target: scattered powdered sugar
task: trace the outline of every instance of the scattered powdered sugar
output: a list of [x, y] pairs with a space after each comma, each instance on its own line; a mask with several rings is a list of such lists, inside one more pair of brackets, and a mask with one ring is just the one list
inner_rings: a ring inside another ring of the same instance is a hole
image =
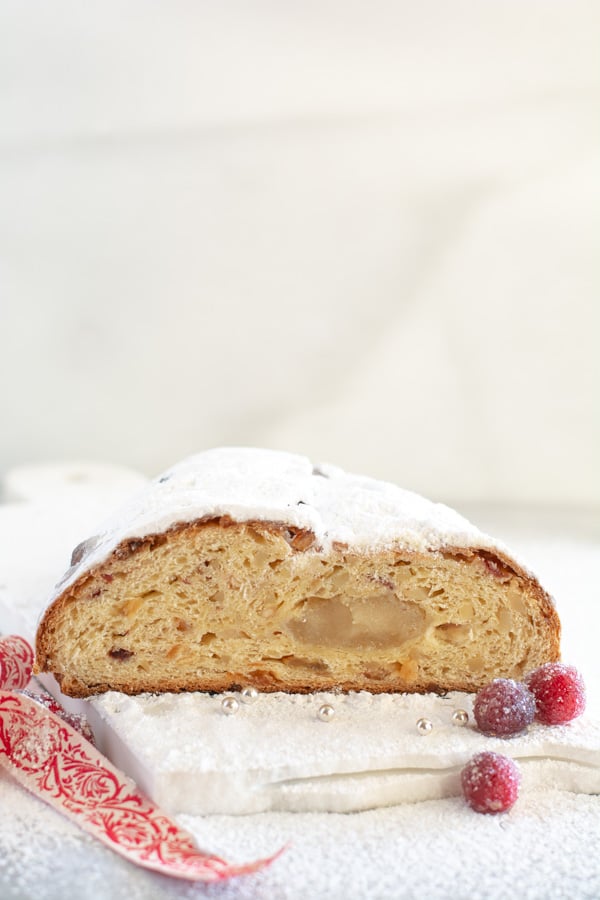
[[[173, 898], [231, 900], [338, 898], [461, 900], [468, 897], [496, 900], [527, 896], [528, 900], [596, 900], [600, 895], [600, 797], [552, 789], [554, 759], [539, 759], [535, 754], [552, 750], [536, 744], [541, 733], [537, 724], [518, 742], [526, 741], [544, 789], [523, 791], [510, 813], [484, 817], [471, 811], [459, 796], [347, 814], [269, 812], [249, 815], [177, 816], [181, 825], [194, 834], [201, 846], [239, 863], [265, 856], [289, 841], [289, 848], [268, 871], [208, 887], [183, 884], [132, 867], [19, 786], [0, 768], [0, 897], [4, 900], [55, 900], [73, 896], [81, 900], [109, 900], [126, 895], [130, 900], [169, 900]], [[93, 530], [97, 514], [91, 503], [67, 505], [61, 496], [42, 516], [43, 507], [2, 507], [7, 516], [2, 550], [2, 586], [17, 612], [27, 604], [27, 621], [34, 623], [40, 598], [60, 571], [67, 551]], [[565, 536], [554, 544], [534, 529], [521, 548], [523, 555], [533, 560], [562, 601], [569, 658], [591, 673], [597, 672], [595, 583], [597, 572], [597, 542], [577, 542]], [[600, 698], [598, 683], [589, 682], [589, 708], [583, 717], [563, 727], [545, 730], [576, 746], [584, 732], [597, 727], [598, 715], [590, 704]], [[326, 748], [340, 719], [339, 699], [332, 697], [337, 717], [330, 723], [317, 723]], [[436, 719], [433, 734], [417, 738], [421, 749], [436, 740], [440, 722]], [[459, 741], [471, 730], [454, 728], [448, 740]], [[501, 753], [513, 746], [513, 739], [497, 743]], [[287, 737], [287, 749], [295, 752], [292, 735]], [[262, 697], [248, 709], [261, 708]], [[527, 763], [518, 760], [525, 776]], [[235, 741], [238, 754], [246, 749]], [[33, 547], [37, 564], [31, 566]], [[227, 724], [239, 723], [235, 715]]]
[[177, 816], [179, 824], [193, 835], [200, 846], [238, 863], [263, 856], [288, 843], [288, 849], [270, 868], [257, 874], [207, 886], [185, 884], [134, 867], [78, 829], [75, 825], [26, 792], [0, 770], [0, 810], [10, 810], [10, 821], [0, 826], [0, 896], [5, 900], [59, 900], [71, 896], [83, 900], [110, 900], [125, 896], [130, 900], [258, 900], [265, 897], [280, 900], [367, 898], [371, 900], [417, 900], [460, 900], [467, 897], [484, 897], [488, 900], [526, 897], [530, 900], [596, 900], [600, 894], [600, 866], [597, 849], [600, 844], [600, 798], [554, 790], [522, 795], [509, 813], [485, 817], [471, 811], [460, 797], [346, 815], [273, 813], [245, 816]]
[[[94, 725], [98, 742], [110, 741], [110, 757], [168, 812], [245, 814], [267, 810], [345, 812], [450, 796], [460, 793], [460, 770], [476, 752], [490, 750], [517, 758], [522, 766], [524, 790], [561, 788], [584, 792], [600, 792], [600, 720], [592, 710], [567, 726], [549, 727], [533, 723], [526, 732], [509, 740], [482, 735], [473, 724], [473, 695], [453, 692], [441, 697], [436, 695], [351, 693], [340, 695], [322, 692], [313, 695], [263, 694], [250, 706], [240, 702], [235, 715], [224, 715], [221, 705], [222, 696], [193, 693], [130, 696], [111, 691], [90, 700], [90, 708], [99, 718]], [[453, 712], [462, 708], [470, 714], [470, 724], [462, 728], [453, 723]], [[322, 722], [317, 715], [322, 704], [330, 704], [336, 713], [330, 722]], [[431, 734], [419, 735], [415, 724], [422, 716], [432, 721]]]
[[[67, 897], [76, 897], [80, 900], [92, 900], [120, 896], [123, 880], [129, 876], [130, 868], [127, 864], [50, 807], [29, 793], [0, 768], [0, 808], [4, 820], [0, 824], [0, 895], [3, 900], [54, 900]], [[144, 892], [144, 883], [133, 879], [127, 895], [130, 900], [147, 900], [151, 895]]]
[[597, 854], [600, 837], [600, 798], [554, 791], [521, 796], [510, 812], [496, 816], [482, 816], [469, 809], [460, 797], [347, 815], [321, 815], [267, 814], [238, 818], [223, 816], [198, 819], [180, 815], [180, 823], [226, 856], [243, 850], [251, 855], [261, 855], [283, 839], [291, 841], [289, 850], [255, 883], [232, 883], [207, 892], [207, 896], [228, 900], [264, 897], [292, 900], [299, 898], [368, 898], [372, 900], [418, 900], [463, 900], [468, 897], [498, 900], [527, 896], [528, 900], [596, 900], [600, 893], [600, 865]]
[[207, 517], [226, 515], [238, 521], [258, 520], [277, 521], [314, 532], [320, 546], [326, 551], [335, 542], [346, 543], [358, 549], [392, 546], [413, 551], [435, 550], [448, 546], [477, 547], [507, 551], [502, 545], [483, 533], [452, 509], [386, 482], [347, 473], [332, 465], [314, 466], [307, 458], [279, 451], [250, 448], [217, 448], [191, 457], [177, 464], [135, 496], [100, 528], [88, 550], [70, 570], [57, 588], [58, 594], [85, 572], [102, 561], [124, 540], [161, 532], [173, 525]]

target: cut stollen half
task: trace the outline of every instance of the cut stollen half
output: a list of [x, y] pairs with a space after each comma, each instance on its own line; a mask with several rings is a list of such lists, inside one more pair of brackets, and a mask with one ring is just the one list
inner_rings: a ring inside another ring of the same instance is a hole
[[331, 465], [315, 466], [304, 457], [276, 451], [247, 448], [219, 448], [192, 456], [149, 484], [97, 533], [74, 549], [71, 566], [50, 601], [37, 631], [36, 671], [54, 673], [64, 693], [82, 697], [101, 692], [223, 691], [253, 686], [262, 691], [308, 692], [333, 690], [382, 692], [475, 691], [495, 677], [520, 679], [536, 667], [559, 658], [560, 623], [552, 601], [533, 575], [498, 542], [482, 533], [452, 509], [388, 483], [347, 473]]

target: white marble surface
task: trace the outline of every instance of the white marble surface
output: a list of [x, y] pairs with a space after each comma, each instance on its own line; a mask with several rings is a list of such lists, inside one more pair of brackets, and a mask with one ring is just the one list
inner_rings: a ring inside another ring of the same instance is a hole
[[596, 257], [598, 203], [599, 6], [592, 0], [456, 0], [291, 3], [193, 0], [107, 0], [103, 4], [6, 0], [0, 5], [0, 324], [4, 338], [0, 360], [1, 470], [27, 459], [94, 457], [133, 465], [151, 474], [197, 449], [226, 444], [269, 446], [292, 450], [395, 481], [441, 500], [480, 499], [593, 507], [600, 502], [598, 417], [593, 414], [598, 379]]
[[[522, 895], [535, 900], [595, 900], [600, 894], [600, 797], [557, 790], [526, 791], [509, 814], [497, 817], [476, 815], [456, 797], [346, 815], [269, 813], [245, 816], [179, 816], [179, 821], [207, 848], [237, 862], [268, 854], [289, 840], [287, 852], [266, 872], [208, 888], [186, 885], [130, 867], [36, 799], [26, 794], [0, 771], [0, 895], [7, 900], [59, 900], [68, 895], [87, 900], [108, 900], [125, 894], [132, 900], [212, 897], [221, 900], [300, 900], [308, 896], [333, 900], [357, 897], [406, 900], [426, 896], [435, 900], [462, 900], [466, 897], [502, 900]], [[96, 471], [102, 489], [94, 493], [93, 468], [77, 490], [72, 482], [59, 501], [55, 488], [60, 476], [46, 467], [44, 477], [54, 491], [40, 491], [41, 480], [31, 470], [28, 478], [13, 479], [13, 503], [0, 506], [0, 613], [3, 624], [31, 623], [53, 581], [61, 574], [73, 544], [94, 528], [93, 519], [108, 512], [105, 473]], [[523, 555], [556, 597], [564, 628], [564, 656], [581, 668], [596, 699], [600, 690], [600, 665], [597, 652], [600, 609], [596, 601], [600, 536], [595, 522], [584, 513], [485, 507], [474, 517], [480, 526], [504, 539]], [[127, 494], [127, 475], [115, 472], [123, 494]]]

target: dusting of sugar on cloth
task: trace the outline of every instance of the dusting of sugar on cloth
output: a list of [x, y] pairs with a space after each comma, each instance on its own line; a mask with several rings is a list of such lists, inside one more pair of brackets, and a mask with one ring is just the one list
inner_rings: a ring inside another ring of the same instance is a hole
[[[199, 693], [130, 696], [110, 691], [88, 701], [107, 730], [119, 740], [111, 746], [112, 758], [162, 807], [172, 813], [215, 814], [246, 814], [269, 810], [329, 812], [347, 812], [451, 796], [460, 794], [460, 770], [477, 751], [491, 750], [512, 756], [521, 764], [524, 790], [560, 788], [585, 793], [600, 793], [600, 720], [592, 711], [566, 726], [531, 725], [527, 732], [509, 740], [484, 736], [472, 724], [461, 728], [453, 723], [453, 711], [464, 708], [473, 723], [471, 694], [452, 692], [443, 697], [437, 695], [356, 693], [299, 695], [279, 693], [261, 695], [250, 706], [241, 702], [234, 716], [225, 716], [221, 707], [222, 696]], [[431, 734], [419, 735], [415, 722], [424, 715], [433, 725]], [[320, 721], [317, 712], [327, 702], [336, 712], [331, 722]]]
[[229, 516], [236, 521], [276, 521], [313, 532], [320, 546], [327, 551], [334, 542], [343, 542], [356, 549], [374, 549], [389, 546], [416, 552], [433, 551], [450, 546], [474, 547], [507, 551], [501, 544], [483, 533], [452, 509], [389, 483], [345, 472], [340, 468], [326, 464], [315, 466], [305, 457], [278, 451], [252, 448], [216, 448], [193, 456], [174, 466], [136, 495], [91, 538], [80, 561], [71, 568], [57, 588], [55, 597], [83, 574], [107, 558], [121, 541], [163, 532], [173, 525], [207, 517]]

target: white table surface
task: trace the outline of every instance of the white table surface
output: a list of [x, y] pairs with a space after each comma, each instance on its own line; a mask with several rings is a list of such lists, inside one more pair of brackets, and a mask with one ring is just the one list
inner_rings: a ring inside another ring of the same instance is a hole
[[[36, 798], [27, 794], [0, 770], [0, 898], [48, 900], [70, 896], [81, 900], [126, 897], [130, 900], [213, 897], [222, 900], [272, 898], [445, 898], [598, 898], [600, 894], [600, 797], [551, 790], [521, 797], [510, 814], [484, 817], [471, 812], [458, 797], [346, 815], [273, 813], [244, 816], [179, 817], [180, 823], [194, 834], [202, 847], [239, 863], [267, 854], [290, 841], [288, 850], [268, 871], [215, 886], [191, 885], [139, 870], [117, 857]], [[600, 684], [600, 663], [596, 646], [600, 625], [597, 577], [600, 535], [592, 517], [575, 512], [482, 508], [461, 509], [483, 528], [502, 538], [525, 559], [555, 596], [563, 624], [563, 657], [583, 670], [590, 693], [597, 697]], [[38, 489], [0, 507], [0, 631], [30, 628], [50, 586], [62, 573], [73, 545], [89, 534], [121, 491], [98, 491], [91, 478], [46, 494]]]

